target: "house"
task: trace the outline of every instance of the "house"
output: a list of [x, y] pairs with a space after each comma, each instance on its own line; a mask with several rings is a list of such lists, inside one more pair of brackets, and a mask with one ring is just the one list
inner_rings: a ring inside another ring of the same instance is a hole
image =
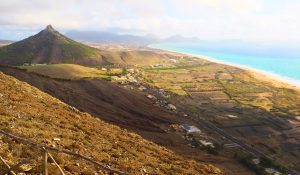
[[137, 83], [138, 82], [133, 76], [129, 75], [126, 76], [126, 77], [129, 82], [133, 83]]
[[131, 69], [127, 69], [127, 72], [132, 73], [136, 72], [135, 71], [132, 67]]
[[210, 142], [203, 140], [199, 140], [200, 144], [206, 147], [208, 146], [212, 148], [214, 148], [214, 146], [212, 142]]
[[112, 76], [112, 78], [111, 76], [112, 80], [119, 81], [125, 81], [128, 79], [124, 76], [119, 77], [117, 76]]
[[283, 174], [278, 171], [272, 168], [265, 168], [265, 172], [266, 172], [272, 175], [280, 175]]
[[235, 118], [238, 118], [238, 116], [232, 115], [227, 115], [228, 118], [233, 118], [231, 119]]
[[181, 127], [188, 133], [201, 133], [201, 130], [195, 126], [186, 124], [182, 124]]
[[147, 90], [147, 88], [143, 86], [140, 86], [138, 89], [141, 91]]
[[150, 94], [149, 93], [146, 97], [149, 99], [153, 100], [157, 100], [158, 99], [154, 96]]
[[171, 62], [176, 63], [177, 61], [178, 60], [172, 59], [170, 59]]
[[175, 111], [177, 109], [175, 105], [171, 104], [168, 104], [167, 107], [171, 110]]
[[260, 159], [258, 158], [254, 158], [256, 159], [252, 159], [252, 162], [256, 165], [260, 164]]
[[157, 91], [161, 94], [162, 94], [166, 91], [164, 89], [160, 89]]

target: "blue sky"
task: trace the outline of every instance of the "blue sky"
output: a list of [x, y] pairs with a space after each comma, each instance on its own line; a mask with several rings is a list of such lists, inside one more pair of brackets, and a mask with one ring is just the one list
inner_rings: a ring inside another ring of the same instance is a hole
[[123, 32], [141, 35], [148, 34], [153, 34], [164, 37], [176, 34], [187, 36], [195, 36], [205, 40], [219, 40], [234, 39], [248, 41], [270, 43], [300, 43], [300, 37], [300, 0], [83, 0], [42, 0], [29, 0], [25, 1], [19, 0], [0, 0], [0, 39], [5, 39], [18, 40], [33, 34], [45, 27], [47, 24], [51, 24], [60, 31], [74, 30], [79, 30], [108, 31], [112, 29]]

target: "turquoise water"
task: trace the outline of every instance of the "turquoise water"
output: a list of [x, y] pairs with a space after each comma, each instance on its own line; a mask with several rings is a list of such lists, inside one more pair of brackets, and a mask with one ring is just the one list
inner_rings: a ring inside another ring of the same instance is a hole
[[[292, 81], [300, 84], [300, 57], [298, 58], [286, 56], [286, 58], [281, 52], [280, 57], [268, 56], [265, 54], [262, 56], [258, 54], [256, 55], [254, 50], [250, 53], [247, 52], [241, 53], [242, 52], [230, 53], [227, 51], [221, 51], [215, 50], [211, 51], [207, 49], [205, 50], [200, 47], [194, 45], [182, 44], [155, 44], [150, 47], [166, 50], [178, 52], [187, 53], [195, 55], [202, 55], [210, 57], [215, 60], [220, 61], [225, 63], [229, 63], [237, 65], [240, 65], [256, 69], [268, 72], [273, 74], [278, 75]], [[274, 56], [274, 51], [269, 54]]]

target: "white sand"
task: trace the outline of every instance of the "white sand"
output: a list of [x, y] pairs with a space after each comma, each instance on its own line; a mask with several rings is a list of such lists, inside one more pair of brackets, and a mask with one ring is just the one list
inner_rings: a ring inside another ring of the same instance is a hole
[[[288, 77], [282, 76], [272, 73], [266, 71], [260, 70], [250, 67], [243, 65], [242, 65], [231, 63], [226, 62], [218, 60], [208, 56], [203, 55], [199, 55], [182, 52], [178, 52], [176, 53], [181, 53], [190, 56], [197, 57], [201, 59], [204, 59], [208, 61], [226, 65], [236, 67], [242, 69], [247, 70], [250, 72], [252, 72], [252, 74], [255, 78], [269, 82], [273, 84], [274, 85], [282, 87], [294, 88], [298, 90], [300, 90], [300, 82], [299, 80], [295, 80]], [[177, 52], [169, 50], [171, 51], [168, 52]], [[160, 48], [155, 48], [158, 49]]]

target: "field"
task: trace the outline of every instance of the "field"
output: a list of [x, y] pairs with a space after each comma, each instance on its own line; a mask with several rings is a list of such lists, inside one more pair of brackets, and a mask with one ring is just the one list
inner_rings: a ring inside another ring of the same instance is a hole
[[92, 68], [73, 64], [54, 64], [52, 65], [45, 65], [25, 66], [20, 66], [20, 68], [25, 69], [29, 72], [33, 72], [39, 74], [53, 78], [64, 79], [73, 80], [87, 78], [108, 78], [109, 76], [105, 74], [108, 72], [100, 70], [96, 68]]
[[161, 88], [172, 94], [168, 101], [174, 104], [182, 111], [200, 116], [212, 122], [222, 129], [243, 141], [262, 151], [284, 165], [288, 166], [299, 171], [300, 155], [300, 146], [299, 131], [300, 122], [297, 116], [300, 116], [300, 91], [292, 87], [282, 83], [278, 83], [269, 79], [257, 76], [257, 73], [225, 65], [208, 62], [200, 59], [190, 59], [188, 60], [179, 60], [176, 64], [154, 68], [145, 68], [141, 75], [141, 79], [156, 88]]

